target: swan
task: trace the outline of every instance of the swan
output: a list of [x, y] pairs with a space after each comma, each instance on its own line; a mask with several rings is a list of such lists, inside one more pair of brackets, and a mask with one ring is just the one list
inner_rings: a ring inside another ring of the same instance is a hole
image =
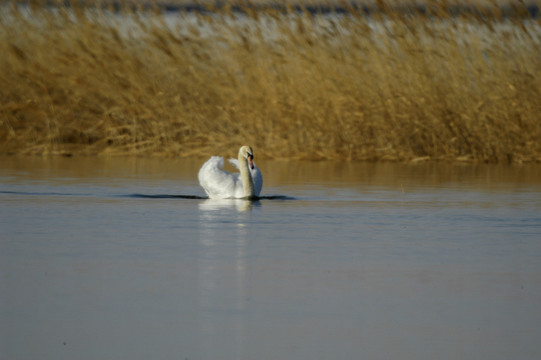
[[230, 163], [238, 169], [241, 173], [231, 173], [222, 169], [224, 165], [224, 158], [220, 156], [213, 156], [203, 164], [198, 174], [199, 183], [211, 200], [212, 199], [243, 198], [257, 198], [261, 192], [263, 181], [262, 174], [253, 161], [253, 149], [249, 146], [242, 146], [239, 150], [238, 159], [229, 159]]

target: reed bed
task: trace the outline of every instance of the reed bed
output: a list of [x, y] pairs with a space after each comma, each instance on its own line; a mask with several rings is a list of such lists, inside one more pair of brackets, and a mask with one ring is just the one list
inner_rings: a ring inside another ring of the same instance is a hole
[[444, 1], [429, 14], [396, 12], [379, 1], [382, 11], [369, 16], [356, 8], [348, 8], [348, 13], [318, 14], [283, 8], [258, 8], [247, 6], [242, 14], [226, 7], [208, 13], [170, 12], [127, 6], [119, 11], [105, 7], [75, 7], [3, 4], [0, 16], [0, 152], [12, 154], [206, 156], [213, 154], [233, 154], [241, 144], [251, 144], [262, 158], [335, 159], [383, 161], [461, 160], [487, 162], [541, 162], [541, 28], [538, 20], [520, 17], [497, 17], [499, 6], [488, 16], [481, 12], [449, 15]]

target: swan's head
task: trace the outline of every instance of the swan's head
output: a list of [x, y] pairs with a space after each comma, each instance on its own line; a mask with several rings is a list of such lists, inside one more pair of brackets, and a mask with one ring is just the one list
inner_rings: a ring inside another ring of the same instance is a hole
[[241, 157], [247, 159], [250, 169], [254, 169], [253, 159], [254, 157], [252, 148], [249, 146], [242, 146], [239, 151], [239, 157]]

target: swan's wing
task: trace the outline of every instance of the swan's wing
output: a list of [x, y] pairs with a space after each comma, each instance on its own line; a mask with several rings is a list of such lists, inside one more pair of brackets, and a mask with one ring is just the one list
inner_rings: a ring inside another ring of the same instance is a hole
[[236, 169], [240, 170], [238, 159], [232, 158], [229, 159], [230, 164], [234, 166]]
[[263, 183], [263, 178], [261, 173], [256, 164], [254, 162], [254, 169], [250, 169], [250, 170], [254, 185], [254, 191], [256, 196], [259, 196], [262, 189]]
[[229, 172], [222, 169], [224, 165], [224, 158], [219, 156], [214, 156], [204, 163], [199, 172], [198, 175], [199, 182], [207, 194], [211, 198], [224, 198], [237, 197], [239, 187], [242, 191], [242, 185], [240, 181], [239, 174], [232, 174]]

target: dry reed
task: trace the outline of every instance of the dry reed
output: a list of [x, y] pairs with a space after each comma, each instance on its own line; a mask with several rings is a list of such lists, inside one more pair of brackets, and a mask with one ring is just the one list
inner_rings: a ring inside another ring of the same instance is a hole
[[3, 5], [0, 16], [0, 152], [18, 154], [82, 154], [200, 156], [222, 153], [231, 154], [242, 143], [254, 145], [260, 157], [277, 158], [416, 161], [431, 159], [512, 162], [541, 161], [541, 26], [535, 19], [487, 17], [477, 13], [451, 17], [443, 4], [431, 9], [431, 14], [379, 13], [370, 17], [350, 7], [350, 14], [325, 15], [270, 8], [264, 10], [247, 7], [244, 15], [221, 9], [214, 13], [188, 13], [166, 14], [127, 7], [117, 14], [103, 8], [58, 7]]

